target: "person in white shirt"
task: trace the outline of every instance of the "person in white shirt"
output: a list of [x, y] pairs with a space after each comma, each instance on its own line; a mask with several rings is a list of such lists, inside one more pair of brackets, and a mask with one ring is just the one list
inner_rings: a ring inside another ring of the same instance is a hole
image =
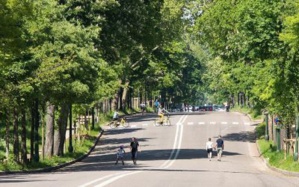
[[113, 118], [114, 121], [117, 121], [119, 117], [119, 113], [116, 111], [114, 111]]
[[208, 138], [208, 141], [206, 143], [206, 148], [209, 160], [211, 161], [213, 149], [213, 141], [212, 143], [211, 138]]

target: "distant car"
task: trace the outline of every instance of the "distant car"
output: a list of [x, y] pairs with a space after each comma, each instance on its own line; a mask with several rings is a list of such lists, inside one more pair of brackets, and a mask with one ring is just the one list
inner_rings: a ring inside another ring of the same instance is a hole
[[207, 112], [208, 111], [213, 111], [213, 106], [205, 106]]

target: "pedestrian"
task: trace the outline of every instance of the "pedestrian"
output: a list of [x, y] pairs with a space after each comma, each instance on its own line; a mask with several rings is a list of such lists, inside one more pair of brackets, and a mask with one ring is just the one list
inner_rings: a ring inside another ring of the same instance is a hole
[[206, 143], [206, 148], [209, 160], [211, 161], [213, 149], [213, 141], [212, 143], [211, 138], [208, 138], [208, 141]]
[[222, 151], [223, 153], [224, 147], [224, 142], [222, 138], [221, 139], [221, 135], [219, 135], [218, 139], [216, 141], [217, 155], [217, 160], [220, 161], [221, 161]]
[[142, 115], [143, 115], [146, 109], [146, 106], [144, 102], [140, 104], [141, 112], [142, 110]]
[[155, 107], [155, 112], [157, 112], [160, 105], [159, 101], [158, 100], [157, 98], [154, 103]]
[[124, 165], [124, 157], [125, 151], [123, 146], [121, 145], [118, 150], [117, 153], [117, 157], [115, 165], [117, 165], [119, 160], [121, 160], [123, 165]]
[[138, 163], [136, 163], [137, 157], [137, 155], [139, 144], [136, 138], [134, 137], [133, 137], [131, 142], [130, 144], [131, 152], [131, 156], [132, 160], [135, 165]]

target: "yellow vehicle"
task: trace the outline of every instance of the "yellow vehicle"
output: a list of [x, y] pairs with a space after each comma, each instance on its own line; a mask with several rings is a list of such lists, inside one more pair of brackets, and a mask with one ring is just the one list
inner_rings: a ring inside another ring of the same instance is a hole
[[161, 126], [165, 125], [166, 126], [170, 126], [171, 124], [170, 119], [170, 115], [168, 113], [165, 115], [162, 116], [164, 117], [160, 117], [154, 120], [154, 126]]
[[123, 127], [129, 127], [129, 124], [126, 118], [125, 117], [121, 117], [123, 118], [120, 118], [116, 120], [111, 121], [109, 124], [110, 128], [115, 128], [120, 126]]

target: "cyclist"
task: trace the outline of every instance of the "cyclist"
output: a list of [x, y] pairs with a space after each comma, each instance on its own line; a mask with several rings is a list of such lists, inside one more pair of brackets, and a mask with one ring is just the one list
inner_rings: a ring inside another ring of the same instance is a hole
[[116, 111], [114, 111], [113, 117], [113, 121], [116, 123], [118, 121], [119, 117], [119, 113]]
[[161, 123], [162, 121], [163, 123], [164, 115], [165, 113], [169, 113], [166, 109], [161, 107], [161, 104], [158, 109], [158, 116], [161, 118], [159, 118]]
[[140, 107], [142, 111], [142, 116], [144, 114], [146, 107], [145, 103], [141, 103], [140, 106]]

